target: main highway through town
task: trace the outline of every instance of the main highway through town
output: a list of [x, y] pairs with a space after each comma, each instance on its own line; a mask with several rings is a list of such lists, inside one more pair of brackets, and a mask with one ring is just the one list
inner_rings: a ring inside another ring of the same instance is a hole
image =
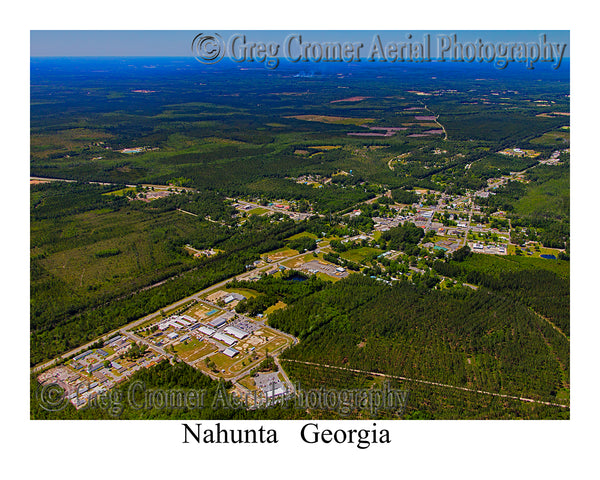
[[[66, 359], [90, 348], [91, 346], [99, 341], [104, 341], [108, 339], [116, 333], [129, 336], [128, 332], [143, 324], [162, 316], [161, 310], [175, 310], [179, 307], [191, 301], [198, 300], [208, 292], [222, 288], [228, 283], [243, 276], [252, 276], [260, 272], [277, 267], [282, 263], [304, 256], [307, 253], [299, 253], [299, 254], [276, 261], [271, 263], [266, 266], [258, 267], [247, 273], [229, 278], [182, 299], [158, 311], [141, 318], [118, 329], [114, 330], [83, 345], [61, 355], [59, 358]], [[42, 371], [54, 365], [57, 359], [54, 359], [34, 367], [33, 372]], [[159, 352], [169, 358], [173, 356], [163, 351]], [[153, 348], [158, 351], [155, 345], [147, 343], [148, 346]]]

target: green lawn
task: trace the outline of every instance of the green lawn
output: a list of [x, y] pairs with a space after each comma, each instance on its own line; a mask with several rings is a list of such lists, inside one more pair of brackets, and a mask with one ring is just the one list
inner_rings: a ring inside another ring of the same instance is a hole
[[239, 380], [238, 379], [238, 383], [250, 390], [256, 390], [256, 386], [254, 381], [252, 377], [248, 376], [246, 376]]
[[375, 248], [369, 247], [359, 247], [361, 248], [353, 249], [349, 250], [340, 254], [341, 257], [347, 260], [357, 263], [361, 263], [367, 258], [374, 254], [380, 254], [384, 252], [383, 250]]
[[318, 238], [317, 235], [313, 234], [309, 232], [302, 232], [297, 234], [296, 234], [286, 239], [286, 241], [298, 239], [299, 238], [308, 237], [312, 239], [316, 239]]
[[134, 192], [136, 191], [136, 187], [128, 187], [121, 189], [110, 192], [105, 193], [102, 195], [114, 195], [123, 196], [127, 193], [130, 192]]
[[569, 144], [570, 140], [570, 130], [563, 130], [561, 131], [553, 131], [545, 133], [541, 136], [533, 139], [530, 142], [534, 144], [554, 146], [564, 146]]
[[249, 289], [241, 288], [226, 288], [225, 291], [232, 293], [237, 293], [247, 298], [252, 298], [258, 296], [259, 294], [257, 291]]
[[276, 310], [284, 308], [287, 306], [284, 302], [280, 301], [279, 300], [276, 304], [269, 307], [265, 310], [264, 314], [268, 316], [270, 314]]
[[258, 207], [249, 211], [248, 213], [252, 215], [261, 215], [265, 213], [270, 212], [270, 210], [265, 208], [259, 207]]
[[187, 346], [182, 346], [182, 349], [178, 349], [181, 345], [175, 347], [177, 354], [184, 360], [188, 362], [192, 362], [208, 354], [217, 350], [217, 347], [207, 342], [203, 341], [196, 340], [192, 347]]
[[192, 337], [184, 343], [180, 343], [174, 347], [177, 354], [185, 354], [201, 346], [203, 344], [197, 338]]

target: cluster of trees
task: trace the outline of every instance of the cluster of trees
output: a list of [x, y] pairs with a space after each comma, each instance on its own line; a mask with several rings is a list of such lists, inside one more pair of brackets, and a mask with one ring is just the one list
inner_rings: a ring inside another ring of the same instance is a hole
[[187, 192], [174, 194], [153, 201], [151, 206], [161, 212], [178, 209], [181, 209], [197, 215], [202, 218], [208, 218], [228, 224], [233, 223], [232, 217], [237, 213], [237, 210], [229, 204], [224, 196], [216, 192], [208, 190], [198, 192]]
[[310, 237], [306, 236], [303, 236], [293, 240], [288, 241], [288, 247], [301, 253], [308, 251], [312, 251], [316, 249], [317, 245], [316, 241]]
[[324, 260], [338, 265], [354, 271], [360, 271], [361, 267], [360, 265], [356, 263], [349, 260], [343, 259], [339, 254], [334, 252], [324, 254], [323, 258]]
[[[326, 287], [330, 282], [321, 279], [316, 276], [312, 276], [308, 277], [301, 272], [293, 270], [285, 270], [280, 277], [266, 276], [255, 282], [236, 281], [232, 281], [227, 284], [227, 288], [250, 288], [261, 293], [259, 296], [240, 301], [236, 307], [236, 312], [241, 313], [247, 313], [251, 315], [262, 313], [269, 307], [280, 301], [287, 303], [293, 302], [305, 296], [309, 295]], [[305, 277], [306, 281], [290, 281], [290, 278], [296, 278], [298, 277]]]
[[360, 275], [354, 275], [271, 315], [271, 325], [299, 336], [302, 341], [284, 353], [282, 358], [287, 358], [402, 376], [519, 395], [523, 394], [542, 399], [554, 399], [563, 384], [560, 358], [563, 366], [568, 364], [568, 342], [521, 302], [517, 302], [503, 291], [499, 293], [485, 289], [475, 291], [465, 288], [445, 290], [422, 290], [407, 282], [387, 286]]
[[418, 244], [425, 234], [423, 229], [415, 226], [412, 222], [406, 222], [402, 225], [391, 229], [381, 234], [380, 242], [384, 242], [387, 246], [387, 249], [391, 249], [400, 250], [410, 255], [418, 254], [419, 249]]
[[254, 376], [258, 373], [276, 372], [278, 369], [277, 365], [272, 357], [267, 354], [265, 359], [255, 368], [251, 371], [251, 375]]
[[512, 239], [515, 243], [522, 244], [528, 240], [541, 242], [545, 247], [554, 248], [565, 248], [569, 243], [570, 230], [569, 213], [570, 206], [569, 197], [569, 163], [556, 166], [539, 165], [527, 172], [527, 184], [516, 181], [511, 182], [497, 189], [496, 194], [486, 198], [479, 198], [475, 201], [484, 207], [488, 214], [498, 210], [502, 210], [508, 212], [511, 219], [512, 228], [521, 229], [515, 233]]
[[242, 314], [247, 314], [251, 316], [255, 316], [264, 312], [265, 310], [279, 301], [279, 297], [273, 293], [263, 294], [256, 297], [251, 297], [243, 300], [238, 303], [235, 308], [236, 312]]
[[541, 268], [539, 263], [529, 262], [536, 259], [523, 258], [522, 263], [517, 263], [497, 257], [481, 259], [482, 255], [469, 255], [460, 262], [453, 258], [452, 261], [436, 261], [431, 265], [440, 274], [473, 284], [481, 286], [510, 298], [514, 301], [532, 308], [541, 315], [549, 319], [569, 336], [570, 312], [569, 300], [570, 292], [568, 279], [549, 269]]
[[[182, 259], [179, 264], [173, 263], [170, 270], [157, 271], [146, 279], [145, 284], [136, 279], [131, 282], [127, 290], [115, 290], [109, 295], [74, 295], [72, 286], [43, 266], [40, 259], [32, 259], [31, 274], [31, 361], [32, 365], [75, 347], [137, 318], [144, 316], [196, 291], [245, 271], [246, 266], [259, 258], [261, 253], [284, 246], [284, 239], [301, 231], [305, 227], [290, 220], [273, 223], [262, 217], [251, 218], [243, 227], [229, 229], [206, 222], [201, 222], [185, 215], [186, 221], [199, 225], [173, 245], [173, 260]], [[215, 247], [224, 250], [221, 254], [206, 258], [194, 259], [180, 250], [185, 242], [201, 248]], [[172, 236], [155, 228], [151, 235], [161, 234], [156, 241], [172, 242]], [[169, 280], [146, 290], [142, 288], [162, 280]], [[50, 248], [60, 239], [49, 238]], [[113, 230], [110, 235], [119, 233]]]
[[115, 195], [101, 195], [115, 189], [115, 187], [75, 182], [49, 182], [31, 186], [30, 218], [32, 222], [46, 219], [57, 220], [69, 217], [77, 214], [100, 209], [116, 210], [129, 203], [124, 197]]
[[135, 360], [145, 355], [145, 354], [148, 350], [148, 346], [142, 343], [134, 343], [132, 346], [125, 354], [126, 357], [132, 360]]
[[[70, 402], [61, 411], [49, 411], [40, 404], [38, 392], [39, 384], [32, 374], [30, 385], [30, 418], [35, 419], [185, 419], [195, 420], [204, 419], [208, 420], [281, 419], [307, 419], [312, 417], [303, 409], [294, 408], [294, 403], [270, 405], [268, 408], [248, 409], [233, 402], [227, 403], [227, 393], [232, 387], [232, 383], [213, 380], [196, 369], [183, 362], [170, 363], [165, 360], [150, 368], [140, 370], [118, 386], [111, 399], [115, 399], [113, 404], [103, 403], [99, 406], [76, 410]], [[188, 398], [187, 404], [183, 401], [173, 407], [156, 402], [152, 404], [148, 402], [147, 390], [164, 393], [172, 398]], [[195, 397], [188, 396], [195, 391]], [[137, 388], [130, 388], [135, 384]]]
[[412, 204], [418, 202], [419, 198], [415, 192], [400, 188], [392, 190], [392, 197], [395, 202], [405, 204]]

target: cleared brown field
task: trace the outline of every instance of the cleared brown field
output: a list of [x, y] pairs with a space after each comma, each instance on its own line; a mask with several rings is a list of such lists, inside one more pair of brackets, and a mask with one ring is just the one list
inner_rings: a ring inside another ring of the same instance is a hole
[[355, 96], [353, 97], [352, 97], [336, 100], [330, 102], [330, 103], [349, 102], [356, 102], [371, 98], [373, 97], [363, 96]]
[[297, 115], [295, 116], [288, 116], [283, 118], [289, 118], [308, 121], [333, 124], [354, 125], [358, 126], [366, 123], [370, 123], [376, 120], [372, 118], [363, 118], [343, 117], [320, 115]]

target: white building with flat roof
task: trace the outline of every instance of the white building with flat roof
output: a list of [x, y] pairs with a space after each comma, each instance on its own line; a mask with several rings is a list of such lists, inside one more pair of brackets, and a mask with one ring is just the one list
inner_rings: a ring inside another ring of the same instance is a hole
[[236, 300], [240, 301], [246, 299], [244, 298], [247, 298], [242, 295], [237, 293], [231, 293], [223, 299], [226, 304], [230, 303]]
[[223, 354], [227, 355], [227, 356], [232, 358], [239, 354], [240, 352], [235, 349], [231, 347], [227, 347], [223, 352]]
[[198, 328], [198, 331], [205, 335], [210, 336], [211, 336], [214, 334], [216, 330], [210, 327], [204, 326], [202, 326]]
[[189, 326], [190, 324], [191, 323], [187, 321], [182, 317], [176, 317], [174, 321], [180, 324], [185, 327]]
[[225, 324], [227, 320], [223, 317], [225, 316], [220, 316], [210, 321], [209, 324], [211, 327], [218, 328]]
[[249, 335], [248, 333], [238, 328], [231, 326], [229, 326], [224, 329], [224, 332], [234, 336], [235, 337], [239, 339], [243, 339]]
[[230, 346], [236, 343], [237, 341], [236, 339], [230, 336], [220, 332], [218, 332], [213, 335], [213, 338], [222, 342]]

